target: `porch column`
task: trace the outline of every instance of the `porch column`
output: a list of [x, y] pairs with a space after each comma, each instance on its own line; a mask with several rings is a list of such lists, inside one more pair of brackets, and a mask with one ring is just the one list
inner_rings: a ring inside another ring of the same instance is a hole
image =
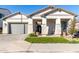
[[46, 18], [42, 18], [42, 35], [47, 35], [48, 30], [46, 24], [47, 26], [47, 19]]
[[61, 36], [59, 35], [61, 35], [61, 19], [59, 18], [57, 18], [55, 24], [56, 22], [55, 27], [55, 35]]

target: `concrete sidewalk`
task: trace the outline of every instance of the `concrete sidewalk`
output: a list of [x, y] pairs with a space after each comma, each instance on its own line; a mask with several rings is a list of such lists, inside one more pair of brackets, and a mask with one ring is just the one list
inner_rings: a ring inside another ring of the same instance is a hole
[[[62, 43], [54, 44], [47, 44], [49, 43], [45, 44], [39, 44], [37, 43], [33, 44], [35, 43], [31, 44], [27, 42], [23, 41], [19, 40], [21, 41], [14, 41], [10, 42], [12, 41], [2, 43], [2, 45], [0, 45], [0, 54], [1, 52], [4, 53], [29, 53], [27, 52], [34, 53], [73, 53], [71, 52], [79, 53], [79, 44], [60, 44]], [[0, 42], [0, 44], [1, 44], [1, 43]]]
[[13, 53], [16, 52], [23, 52], [28, 50], [31, 44], [27, 42], [20, 40], [18, 41], [12, 41], [4, 42], [0, 43], [0, 52], [10, 53], [13, 52]]
[[61, 43], [53, 44], [47, 44], [49, 43], [45, 44], [40, 44], [36, 43], [38, 44], [32, 44], [29, 50], [29, 51], [36, 52], [40, 52], [44, 53], [42, 52], [47, 53], [45, 52], [50, 53], [60, 53], [58, 52], [62, 53], [66, 53], [73, 52], [79, 53], [79, 44], [65, 44]]

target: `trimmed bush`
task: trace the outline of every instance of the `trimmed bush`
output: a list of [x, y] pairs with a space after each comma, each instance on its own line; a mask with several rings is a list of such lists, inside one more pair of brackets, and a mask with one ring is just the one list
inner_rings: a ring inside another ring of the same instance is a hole
[[33, 33], [31, 33], [27, 36], [32, 37], [36, 37], [38, 36]]

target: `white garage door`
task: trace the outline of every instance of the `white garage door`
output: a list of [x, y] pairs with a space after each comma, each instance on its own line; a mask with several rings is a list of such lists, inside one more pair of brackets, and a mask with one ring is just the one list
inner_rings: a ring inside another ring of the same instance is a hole
[[26, 34], [27, 32], [28, 27], [27, 24], [10, 24], [10, 33], [13, 34]]

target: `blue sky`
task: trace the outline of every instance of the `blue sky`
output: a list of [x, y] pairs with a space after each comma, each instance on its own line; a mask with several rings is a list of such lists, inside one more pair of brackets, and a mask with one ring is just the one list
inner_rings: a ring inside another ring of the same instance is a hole
[[[26, 14], [31, 14], [31, 13], [36, 11], [42, 8], [47, 7], [47, 5], [0, 5], [0, 8], [4, 8], [9, 9], [12, 13], [20, 11], [21, 13]], [[71, 11], [78, 15], [79, 15], [79, 5], [55, 5], [55, 7], [59, 8], [63, 8], [63, 9]]]

